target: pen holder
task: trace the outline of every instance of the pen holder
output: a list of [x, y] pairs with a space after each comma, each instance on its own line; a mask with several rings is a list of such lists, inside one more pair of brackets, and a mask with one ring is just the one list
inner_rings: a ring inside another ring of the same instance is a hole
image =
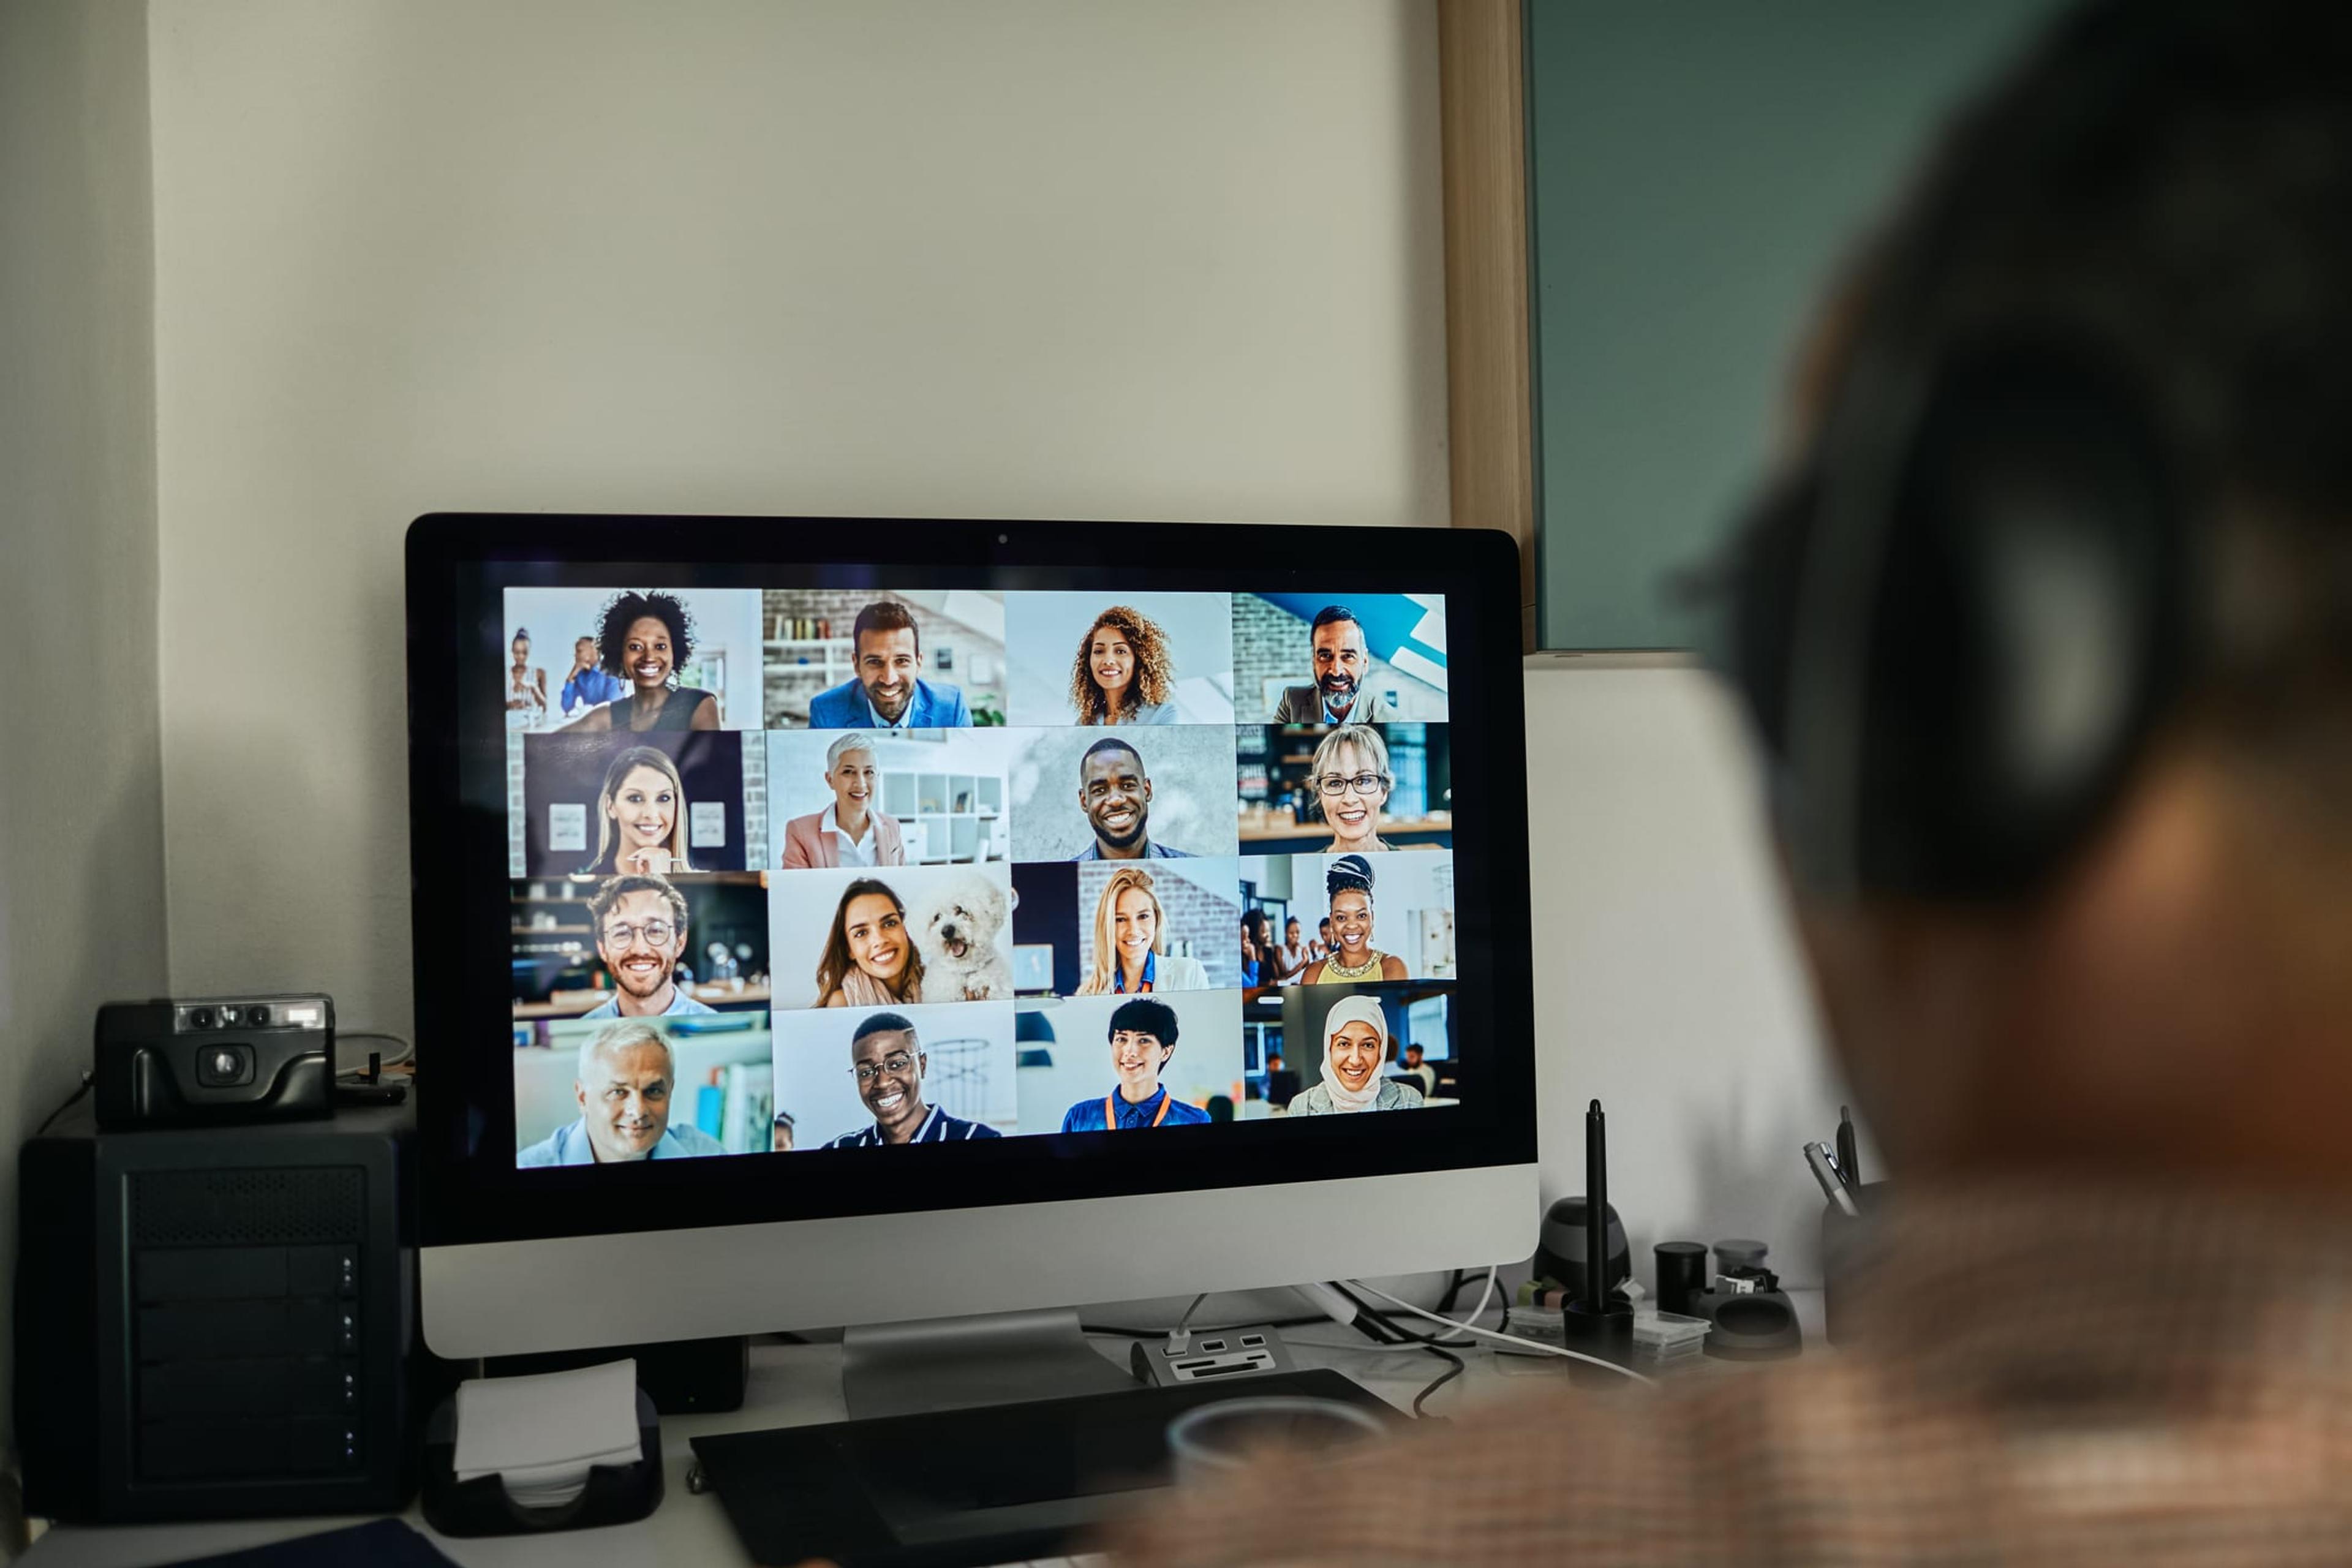
[[[1601, 1311], [1591, 1310], [1580, 1300], [1571, 1300], [1562, 1308], [1563, 1338], [1565, 1348], [1622, 1366], [1628, 1366], [1632, 1361], [1633, 1317], [1633, 1308], [1612, 1293]], [[1571, 1381], [1597, 1380], [1612, 1384], [1623, 1381], [1571, 1362], [1570, 1372]]]
[[1824, 1204], [1822, 1220], [1822, 1254], [1823, 1272], [1824, 1338], [1832, 1345], [1842, 1343], [1840, 1309], [1842, 1296], [1848, 1304], [1849, 1318], [1843, 1324], [1843, 1340], [1850, 1341], [1855, 1330], [1850, 1317], [1853, 1285], [1867, 1263], [1874, 1229], [1873, 1217], [1876, 1206], [1886, 1200], [1888, 1182], [1867, 1183], [1851, 1191], [1862, 1214], [1858, 1216], [1848, 1216], [1833, 1203]]
[[582, 1529], [632, 1521], [649, 1515], [662, 1500], [664, 1488], [657, 1415], [649, 1395], [640, 1387], [635, 1396], [643, 1458], [635, 1465], [592, 1467], [583, 1491], [571, 1502], [553, 1508], [530, 1508], [517, 1503], [507, 1494], [501, 1477], [488, 1476], [462, 1483], [456, 1479], [454, 1463], [457, 1419], [455, 1396], [437, 1406], [425, 1432], [421, 1509], [426, 1522], [446, 1537], [473, 1537]]

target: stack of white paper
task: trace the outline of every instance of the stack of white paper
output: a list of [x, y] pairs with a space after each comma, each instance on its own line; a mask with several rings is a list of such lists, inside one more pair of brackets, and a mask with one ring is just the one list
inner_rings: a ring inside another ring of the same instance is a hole
[[558, 1507], [574, 1500], [583, 1490], [593, 1466], [635, 1464], [644, 1458], [636, 1415], [635, 1361], [625, 1360], [577, 1371], [524, 1376], [467, 1380], [457, 1390], [454, 1469], [460, 1483], [496, 1474], [515, 1503], [528, 1507]]

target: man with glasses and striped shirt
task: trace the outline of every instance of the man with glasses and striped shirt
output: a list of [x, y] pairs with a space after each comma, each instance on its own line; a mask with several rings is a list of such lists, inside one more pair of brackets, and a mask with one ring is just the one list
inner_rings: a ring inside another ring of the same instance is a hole
[[955, 1117], [924, 1101], [921, 1084], [929, 1062], [912, 1022], [901, 1015], [886, 1011], [869, 1015], [858, 1025], [850, 1047], [858, 1096], [875, 1118], [872, 1125], [835, 1137], [824, 1147], [835, 1149], [1000, 1137], [997, 1129]]

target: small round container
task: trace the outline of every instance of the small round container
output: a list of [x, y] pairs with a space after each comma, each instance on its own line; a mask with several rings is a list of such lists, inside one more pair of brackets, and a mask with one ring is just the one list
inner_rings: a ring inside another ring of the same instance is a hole
[[1387, 1428], [1378, 1417], [1352, 1405], [1332, 1400], [1294, 1396], [1267, 1396], [1222, 1400], [1191, 1408], [1170, 1422], [1166, 1436], [1179, 1484], [1229, 1476], [1256, 1462], [1268, 1449], [1279, 1449], [1292, 1456], [1317, 1458], [1385, 1436]]

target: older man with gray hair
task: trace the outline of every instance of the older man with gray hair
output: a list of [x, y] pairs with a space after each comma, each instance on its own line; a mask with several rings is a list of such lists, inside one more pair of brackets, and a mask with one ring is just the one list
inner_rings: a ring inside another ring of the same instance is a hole
[[900, 825], [877, 808], [880, 777], [873, 738], [864, 731], [851, 731], [837, 736], [827, 749], [824, 782], [834, 795], [834, 804], [818, 812], [793, 818], [785, 824], [782, 868], [899, 866], [906, 862]]
[[581, 1117], [518, 1153], [518, 1168], [627, 1162], [645, 1159], [705, 1156], [727, 1152], [719, 1142], [691, 1124], [670, 1125], [669, 1113], [677, 1081], [676, 1058], [670, 1043], [658, 1026], [645, 1019], [626, 1018], [612, 1023], [583, 1042], [579, 1052], [574, 1089]]

